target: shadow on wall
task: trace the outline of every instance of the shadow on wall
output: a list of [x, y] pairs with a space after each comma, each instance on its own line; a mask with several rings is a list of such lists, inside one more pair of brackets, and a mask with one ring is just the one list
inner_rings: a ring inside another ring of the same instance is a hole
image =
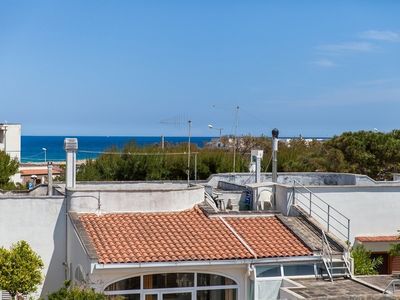
[[64, 264], [66, 252], [66, 203], [64, 199], [62, 207], [59, 212], [55, 226], [53, 234], [53, 238], [54, 248], [45, 277], [41, 294], [41, 297], [46, 298], [48, 294], [57, 290], [62, 287], [65, 280], [65, 269]]

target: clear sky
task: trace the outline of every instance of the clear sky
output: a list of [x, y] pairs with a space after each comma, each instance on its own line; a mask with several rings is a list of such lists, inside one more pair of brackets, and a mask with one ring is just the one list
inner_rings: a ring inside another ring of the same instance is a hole
[[218, 131], [209, 131], [207, 124], [222, 127], [225, 134], [233, 132], [236, 106], [240, 106], [238, 134], [269, 134], [272, 127], [279, 127], [281, 135], [328, 136], [351, 130], [377, 130], [386, 131], [400, 127], [400, 1], [339, 1], [221, 1], [150, 1], [104, 1], [98, 0], [32, 1], [2, 0], [0, 6], [0, 121], [21, 122], [24, 135], [186, 135], [184, 123], [190, 118], [193, 122], [193, 135], [217, 135]]

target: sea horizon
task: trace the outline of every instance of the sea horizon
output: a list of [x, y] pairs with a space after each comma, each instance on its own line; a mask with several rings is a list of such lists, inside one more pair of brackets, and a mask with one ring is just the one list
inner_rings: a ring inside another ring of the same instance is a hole
[[[68, 137], [74, 137], [78, 139], [78, 145], [77, 160], [96, 159], [101, 153], [114, 146], [118, 149], [122, 149], [127, 144], [133, 141], [137, 143], [137, 145], [142, 146], [161, 143], [161, 136], [127, 136], [77, 135], [21, 135], [21, 162], [26, 163], [31, 162], [42, 163], [46, 161], [52, 161], [56, 162], [65, 160], [65, 152], [63, 148], [64, 139]], [[191, 136], [191, 143], [195, 144], [199, 147], [203, 147], [209, 142], [214, 139], [218, 139], [218, 136]], [[164, 142], [173, 144], [186, 143], [189, 136], [164, 136]], [[329, 139], [329, 137], [302, 137], [305, 139]], [[299, 138], [297, 137], [281, 137], [282, 140], [286, 139]]]

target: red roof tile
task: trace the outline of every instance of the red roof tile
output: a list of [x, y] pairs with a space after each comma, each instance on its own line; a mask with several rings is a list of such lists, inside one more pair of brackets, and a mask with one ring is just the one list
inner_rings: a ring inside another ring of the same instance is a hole
[[310, 249], [302, 243], [300, 241], [280, 220], [275, 217], [253, 217], [249, 218], [225, 218], [228, 222], [242, 238], [244, 238], [251, 247], [258, 257], [275, 257], [298, 256], [311, 255], [312, 253]]
[[[25, 176], [34, 175], [47, 175], [48, 173], [47, 167], [46, 169], [24, 169], [20, 170], [21, 175]], [[54, 167], [53, 168], [52, 175], [60, 174], [62, 171], [62, 169]]]
[[361, 242], [400, 242], [400, 240], [399, 236], [359, 236], [355, 239]]
[[[106, 214], [98, 216], [94, 214], [81, 214], [79, 219], [95, 250], [100, 263], [158, 262], [176, 261], [211, 260], [244, 259], [255, 258], [252, 254], [223, 222], [217, 218], [209, 218], [200, 210], [196, 208], [187, 211], [166, 213], [132, 213]], [[259, 257], [295, 256], [302, 255], [311, 255], [311, 251], [275, 217], [240, 218], [236, 217], [225, 219], [246, 241]]]

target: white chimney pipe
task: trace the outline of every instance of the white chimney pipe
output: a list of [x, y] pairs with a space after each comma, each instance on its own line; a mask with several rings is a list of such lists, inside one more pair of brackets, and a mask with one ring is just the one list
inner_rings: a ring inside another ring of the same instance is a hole
[[66, 188], [74, 188], [76, 184], [76, 153], [78, 149], [78, 140], [75, 138], [65, 138], [64, 143], [64, 148], [66, 152]]
[[255, 166], [255, 183], [260, 183], [261, 181], [261, 161], [263, 157], [263, 150], [251, 150], [251, 156], [252, 162]]

